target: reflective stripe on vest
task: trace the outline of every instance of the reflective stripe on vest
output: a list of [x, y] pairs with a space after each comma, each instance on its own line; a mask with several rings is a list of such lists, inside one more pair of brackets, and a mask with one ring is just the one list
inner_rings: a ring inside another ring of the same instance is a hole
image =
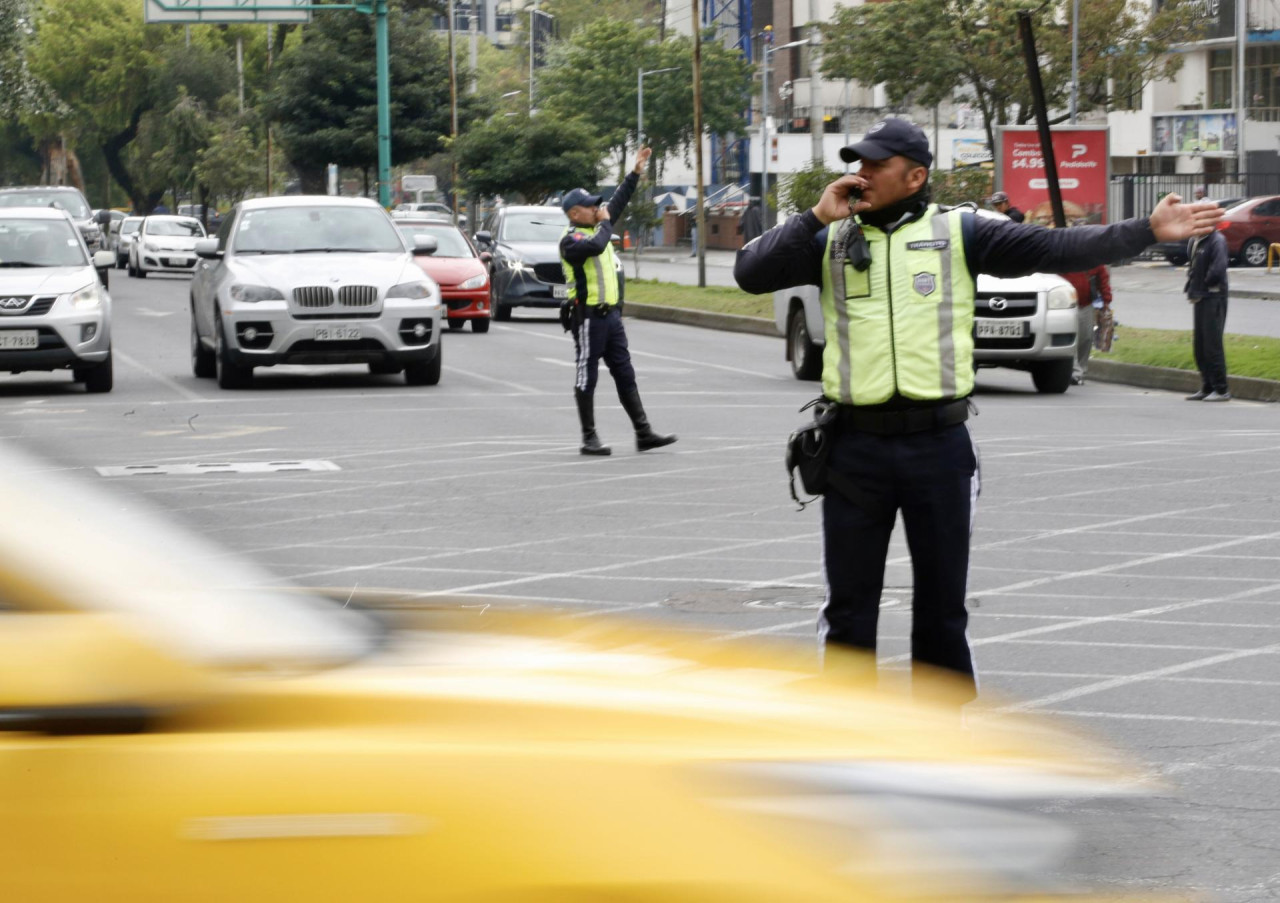
[[822, 376], [824, 395], [843, 403], [865, 405], [883, 403], [896, 394], [914, 400], [942, 400], [968, 396], [973, 390], [973, 323], [975, 284], [964, 257], [960, 210], [944, 212], [932, 205], [924, 216], [887, 234], [876, 227], [862, 226], [873, 259], [869, 269], [858, 273], [843, 258], [843, 241], [849, 223], [830, 229], [823, 262], [825, 276], [821, 295], [826, 339]]
[[[607, 243], [603, 253], [587, 259], [583, 265], [589, 284], [594, 280], [595, 290], [589, 289], [586, 305], [591, 306], [601, 303], [612, 305], [618, 302], [618, 287], [616, 275], [616, 267], [612, 243]], [[576, 280], [573, 266], [562, 258], [561, 262], [567, 286], [568, 298], [576, 300]], [[562, 235], [567, 235], [575, 231], [581, 233], [585, 240], [595, 236], [596, 227], [570, 226]], [[595, 280], [591, 279], [593, 270]]]

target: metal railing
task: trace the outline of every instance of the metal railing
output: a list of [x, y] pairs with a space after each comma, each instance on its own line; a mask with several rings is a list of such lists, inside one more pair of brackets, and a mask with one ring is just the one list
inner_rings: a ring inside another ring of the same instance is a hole
[[1154, 175], [1113, 175], [1109, 188], [1109, 205], [1111, 222], [1148, 213], [1166, 194], [1176, 193], [1186, 200], [1194, 199], [1197, 188], [1205, 190], [1205, 196], [1213, 201], [1271, 195], [1280, 195], [1280, 171], [1237, 174], [1176, 174]]

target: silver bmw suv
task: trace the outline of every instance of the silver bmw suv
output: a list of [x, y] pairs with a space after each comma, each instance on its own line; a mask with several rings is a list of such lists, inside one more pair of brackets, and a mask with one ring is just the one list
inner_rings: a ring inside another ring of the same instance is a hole
[[434, 385], [440, 380], [442, 307], [439, 287], [414, 263], [414, 254], [431, 252], [427, 247], [409, 247], [389, 215], [372, 200], [323, 196], [292, 196], [248, 200], [235, 207], [222, 223], [217, 238], [196, 242], [197, 264], [191, 285], [191, 357], [195, 376], [215, 378], [222, 389], [248, 386], [254, 368], [284, 364], [366, 364], [373, 373], [403, 373], [409, 385]]

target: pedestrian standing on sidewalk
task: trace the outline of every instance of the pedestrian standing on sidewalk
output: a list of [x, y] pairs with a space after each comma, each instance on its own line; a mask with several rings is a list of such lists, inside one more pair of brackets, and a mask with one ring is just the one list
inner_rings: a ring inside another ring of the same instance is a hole
[[1108, 268], [1103, 264], [1091, 270], [1070, 273], [1063, 276], [1076, 290], [1078, 315], [1076, 353], [1071, 384], [1083, 386], [1094, 341], [1095, 308], [1109, 308], [1112, 300], [1112, 295]]
[[1227, 376], [1223, 338], [1227, 311], [1228, 279], [1228, 254], [1225, 238], [1220, 230], [1216, 230], [1207, 235], [1190, 239], [1188, 250], [1188, 275], [1185, 292], [1194, 309], [1193, 324], [1193, 347], [1195, 362], [1201, 376], [1201, 389], [1185, 398], [1192, 401], [1223, 402], [1231, 400]]
[[615, 383], [621, 403], [633, 423], [638, 451], [647, 451], [676, 442], [676, 436], [656, 433], [650, 426], [640, 398], [621, 315], [619, 285], [612, 243], [612, 222], [622, 215], [651, 153], [647, 146], [639, 150], [637, 164], [617, 188], [607, 207], [601, 207], [602, 198], [578, 187], [565, 195], [561, 204], [570, 221], [559, 246], [569, 299], [573, 306], [573, 328], [576, 351], [575, 397], [583, 436], [580, 454], [600, 456], [611, 454], [611, 449], [599, 441], [595, 426], [594, 399], [600, 359], [604, 360]]

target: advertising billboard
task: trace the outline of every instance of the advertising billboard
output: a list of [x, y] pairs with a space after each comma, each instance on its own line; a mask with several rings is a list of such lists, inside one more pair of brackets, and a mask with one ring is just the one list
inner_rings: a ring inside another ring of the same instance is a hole
[[[1059, 126], [1051, 129], [1053, 147], [1067, 223], [1104, 223], [1108, 221], [1107, 210], [1109, 171], [1109, 133], [1107, 127]], [[1038, 131], [1033, 127], [1001, 127], [998, 137], [998, 188], [1007, 193], [1013, 206], [1023, 211], [1027, 222], [1053, 226], [1053, 220], [1043, 155]]]
[[1198, 153], [1235, 155], [1237, 151], [1237, 128], [1235, 113], [1191, 113], [1152, 117], [1152, 149], [1155, 154], [1181, 154]]

